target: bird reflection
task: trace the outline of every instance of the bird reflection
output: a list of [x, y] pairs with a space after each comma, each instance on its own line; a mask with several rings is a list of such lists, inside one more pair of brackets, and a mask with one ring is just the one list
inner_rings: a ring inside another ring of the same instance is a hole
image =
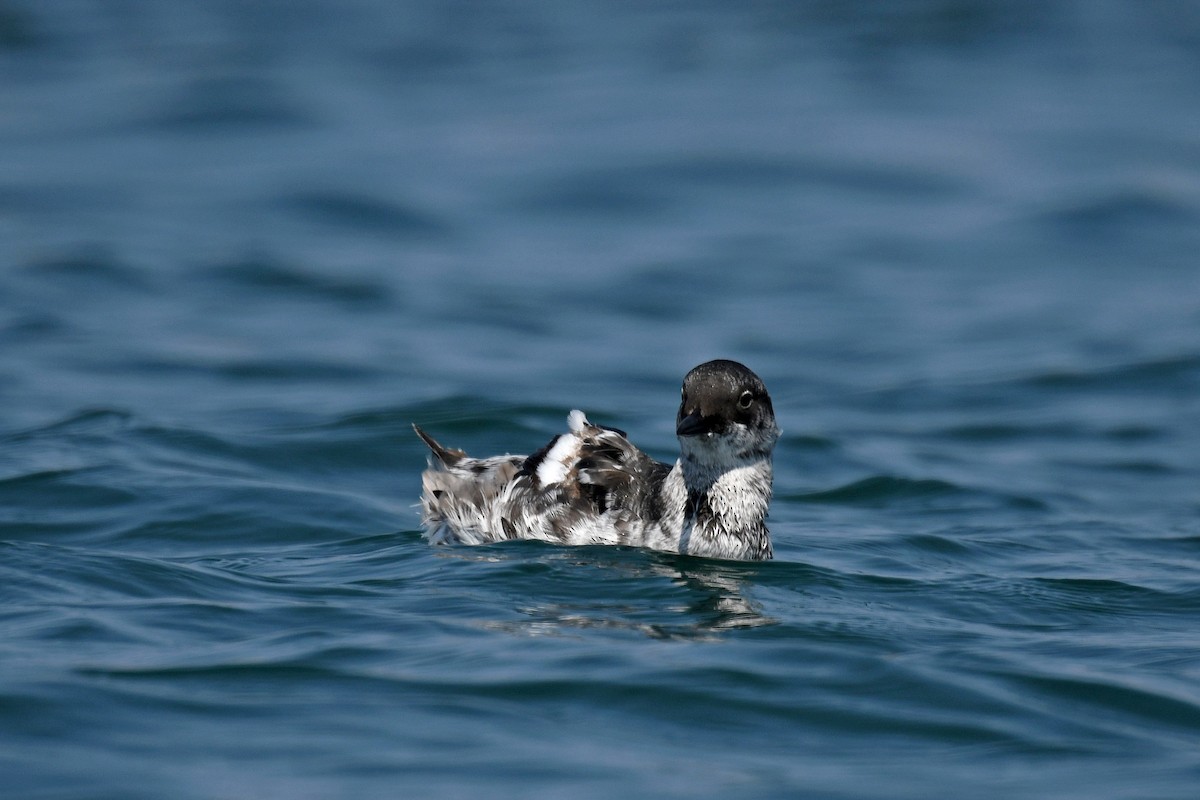
[[[772, 565], [715, 561], [630, 550], [613, 557], [612, 548], [571, 548], [569, 557], [559, 548], [548, 549], [538, 561], [553, 568], [537, 576], [536, 585], [523, 586], [521, 600], [513, 608], [521, 618], [484, 622], [485, 627], [524, 635], [565, 636], [591, 628], [636, 632], [655, 639], [712, 639], [728, 632], [777, 624], [748, 593], [762, 570], [770, 570]], [[490, 548], [489, 561], [496, 559], [497, 550]], [[532, 576], [526, 571], [522, 581], [529, 582]]]

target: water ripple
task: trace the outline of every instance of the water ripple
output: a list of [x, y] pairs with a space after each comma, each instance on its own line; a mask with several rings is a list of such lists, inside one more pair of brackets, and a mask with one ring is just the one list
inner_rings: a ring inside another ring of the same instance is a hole
[[871, 507], [881, 507], [902, 504], [912, 504], [927, 508], [949, 505], [975, 504], [982, 500], [991, 505], [998, 504], [1009, 507], [1034, 510], [1047, 508], [1045, 504], [1037, 498], [985, 492], [938, 479], [914, 479], [883, 475], [861, 479], [837, 488], [800, 494], [785, 495], [786, 499], [808, 503], [825, 503]]
[[338, 227], [371, 233], [381, 233], [410, 238], [444, 237], [452, 231], [449, 223], [430, 210], [401, 204], [396, 201], [370, 197], [362, 194], [331, 190], [299, 190], [280, 197], [276, 203], [302, 217]]
[[351, 280], [304, 270], [283, 262], [258, 258], [249, 258], [229, 263], [216, 265], [203, 271], [202, 278], [217, 282], [221, 291], [244, 291], [274, 296], [284, 295], [325, 302], [332, 301], [354, 307], [359, 307], [385, 304], [389, 298], [389, 289], [381, 283]]

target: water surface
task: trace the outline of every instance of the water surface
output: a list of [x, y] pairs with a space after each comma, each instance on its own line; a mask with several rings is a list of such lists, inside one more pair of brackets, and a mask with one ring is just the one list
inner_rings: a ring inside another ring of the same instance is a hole
[[[788, 3], [531, 3], [513, 9], [462, 3], [0, 2], [0, 769], [11, 797], [497, 797], [1192, 798], [1200, 781], [1200, 268], [1200, 17], [1183, 3], [1120, 3], [1074, 8], [1022, 2]], [[530, 452], [563, 428], [569, 408], [626, 430], [653, 456], [672, 459], [679, 379], [714, 356], [744, 360], [768, 382], [783, 430], [771, 516], [777, 560], [744, 565], [614, 548], [561, 549], [536, 543], [433, 549], [419, 537], [415, 507], [424, 457], [411, 422], [472, 453]]]

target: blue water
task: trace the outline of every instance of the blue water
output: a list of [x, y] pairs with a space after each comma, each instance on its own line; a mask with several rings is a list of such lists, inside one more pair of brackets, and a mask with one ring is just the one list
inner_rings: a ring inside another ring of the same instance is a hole
[[[0, 795], [16, 798], [447, 797], [1196, 798], [1200, 779], [1200, 16], [1191, 3], [886, 2], [536, 3], [0, 0]], [[782, 428], [771, 522], [777, 559], [764, 565], [713, 562], [617, 548], [429, 547], [415, 527], [423, 453], [410, 422], [475, 455], [532, 451], [561, 429], [571, 407], [624, 430], [657, 458], [673, 458], [678, 381], [691, 366], [716, 356], [743, 360], [767, 381]]]

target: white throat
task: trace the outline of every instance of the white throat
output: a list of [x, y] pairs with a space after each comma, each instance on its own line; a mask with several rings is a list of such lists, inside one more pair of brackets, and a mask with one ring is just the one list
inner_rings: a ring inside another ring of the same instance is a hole
[[720, 436], [713, 434], [681, 438], [681, 456], [678, 466], [683, 485], [684, 503], [680, 549], [694, 555], [739, 558], [770, 556], [770, 545], [765, 520], [772, 493], [773, 470], [772, 449], [778, 434], [777, 428], [755, 436], [748, 429], [740, 428]]

